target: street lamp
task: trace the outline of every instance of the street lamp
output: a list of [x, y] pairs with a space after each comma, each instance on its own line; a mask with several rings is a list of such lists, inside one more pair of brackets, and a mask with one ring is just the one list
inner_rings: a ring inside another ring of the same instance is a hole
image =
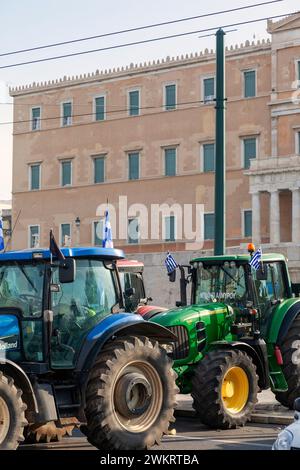
[[76, 245], [79, 246], [80, 244], [80, 229], [81, 221], [78, 215], [75, 221], [75, 223], [77, 235]]

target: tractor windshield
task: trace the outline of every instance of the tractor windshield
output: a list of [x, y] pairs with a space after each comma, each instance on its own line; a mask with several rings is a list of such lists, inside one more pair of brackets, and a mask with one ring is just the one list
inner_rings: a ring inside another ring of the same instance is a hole
[[12, 307], [19, 308], [22, 312], [24, 317], [30, 317], [34, 316], [38, 317], [42, 315], [43, 299], [43, 288], [44, 282], [45, 264], [36, 262], [32, 263], [20, 262], [7, 262], [0, 265], [0, 308], [5, 307]]
[[196, 269], [195, 278], [195, 303], [199, 304], [215, 302], [222, 302], [237, 307], [243, 306], [247, 300], [247, 293], [245, 277], [245, 271], [243, 265], [238, 265], [234, 262], [226, 262], [223, 264], [205, 264], [199, 262]]

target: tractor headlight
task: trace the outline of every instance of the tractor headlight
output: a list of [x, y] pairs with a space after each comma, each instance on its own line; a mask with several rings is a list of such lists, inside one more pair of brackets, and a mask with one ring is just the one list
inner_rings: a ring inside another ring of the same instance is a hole
[[275, 450], [290, 450], [294, 436], [293, 436], [292, 432], [288, 431], [289, 430], [284, 430], [279, 434], [277, 439], [273, 445], [272, 449]]

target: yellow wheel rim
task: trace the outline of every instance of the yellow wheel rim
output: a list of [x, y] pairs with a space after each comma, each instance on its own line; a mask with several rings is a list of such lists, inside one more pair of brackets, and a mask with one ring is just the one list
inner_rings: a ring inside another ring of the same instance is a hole
[[223, 379], [222, 384], [222, 400], [225, 408], [229, 413], [234, 414], [241, 412], [246, 405], [248, 401], [249, 393], [249, 382], [248, 377], [245, 371], [240, 367], [235, 366], [230, 368], [226, 373]]

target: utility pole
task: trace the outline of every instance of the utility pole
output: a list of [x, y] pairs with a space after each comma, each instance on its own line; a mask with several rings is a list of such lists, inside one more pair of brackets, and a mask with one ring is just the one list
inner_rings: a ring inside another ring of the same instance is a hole
[[221, 255], [225, 254], [226, 220], [226, 191], [225, 170], [226, 170], [225, 131], [225, 58], [224, 39], [225, 33], [223, 29], [219, 29], [216, 34], [216, 120], [215, 143], [215, 230], [214, 253], [216, 255]]

